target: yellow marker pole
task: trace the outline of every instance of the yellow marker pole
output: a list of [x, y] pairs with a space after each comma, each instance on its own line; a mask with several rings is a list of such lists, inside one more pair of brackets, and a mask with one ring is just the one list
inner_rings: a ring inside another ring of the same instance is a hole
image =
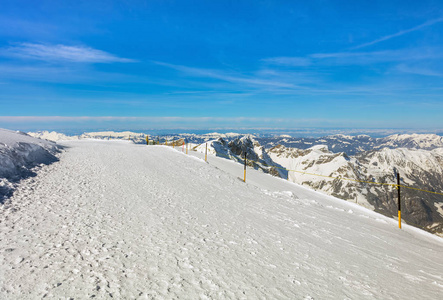
[[398, 225], [401, 230], [401, 206], [400, 189], [400, 175], [398, 171], [397, 173], [397, 182], [398, 200]]
[[246, 182], [246, 173], [247, 159], [247, 155], [245, 151], [244, 160], [244, 182]]
[[129, 134], [128, 140], [130, 141], [131, 136]]
[[188, 154], [188, 143], [186, 143], [186, 154]]
[[146, 144], [149, 145], [149, 138], [147, 134], [146, 139]]
[[207, 142], [206, 144], [205, 157], [205, 162], [207, 162]]

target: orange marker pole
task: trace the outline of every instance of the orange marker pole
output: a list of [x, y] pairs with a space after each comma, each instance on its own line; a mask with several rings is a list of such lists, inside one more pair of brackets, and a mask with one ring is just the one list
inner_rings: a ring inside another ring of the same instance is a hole
[[400, 175], [397, 171], [397, 183], [398, 199], [398, 225], [401, 230], [401, 206], [400, 189]]

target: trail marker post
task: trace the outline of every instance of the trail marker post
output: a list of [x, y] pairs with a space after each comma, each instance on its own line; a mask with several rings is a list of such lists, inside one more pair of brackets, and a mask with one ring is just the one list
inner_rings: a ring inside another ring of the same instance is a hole
[[397, 173], [397, 183], [398, 201], [398, 225], [401, 230], [401, 205], [400, 188], [400, 175], [398, 171]]
[[207, 162], [207, 143], [204, 145], [206, 145], [205, 152], [205, 162]]
[[146, 137], [146, 144], [149, 145], [149, 138], [147, 134]]
[[246, 175], [247, 159], [247, 154], [248, 153], [244, 152], [244, 182], [246, 182]]

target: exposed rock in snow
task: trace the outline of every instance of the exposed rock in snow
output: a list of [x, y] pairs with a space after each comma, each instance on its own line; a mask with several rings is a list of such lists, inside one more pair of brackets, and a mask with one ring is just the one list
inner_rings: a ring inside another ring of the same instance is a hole
[[240, 137], [233, 140], [228, 143], [224, 139], [220, 138], [218, 140], [212, 141], [198, 145], [193, 149], [201, 153], [205, 153], [206, 149], [206, 143], [208, 146], [208, 154], [211, 154], [234, 160], [243, 164], [245, 153], [247, 158], [247, 165], [256, 169], [259, 169], [264, 172], [281, 177], [286, 177], [287, 173], [281, 166], [273, 162], [263, 147], [256, 141], [252, 135], [245, 135], [247, 136]]

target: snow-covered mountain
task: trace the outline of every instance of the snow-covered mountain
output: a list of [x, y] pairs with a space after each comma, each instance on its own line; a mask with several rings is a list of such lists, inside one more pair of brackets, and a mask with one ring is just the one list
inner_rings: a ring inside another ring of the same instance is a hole
[[278, 145], [300, 149], [307, 149], [313, 146], [320, 145], [326, 145], [330, 151], [337, 153], [340, 152], [344, 152], [350, 155], [371, 149], [375, 147], [377, 139], [366, 135], [351, 136], [339, 134], [340, 135], [335, 135], [318, 138], [306, 138], [280, 137], [282, 136], [274, 137], [268, 137], [259, 139], [260, 143], [264, 145], [267, 150]]
[[283, 167], [272, 161], [265, 149], [260, 144], [252, 135], [247, 135], [242, 137], [238, 137], [235, 139], [228, 142], [221, 138], [203, 143], [193, 148], [193, 150], [201, 153], [205, 153], [207, 148], [208, 154], [212, 154], [218, 156], [234, 160], [243, 164], [245, 155], [246, 154], [248, 166], [279, 177], [286, 177], [286, 172]]
[[33, 137], [50, 141], [54, 141], [73, 140], [77, 140], [81, 137], [77, 136], [69, 136], [62, 133], [60, 133], [53, 131], [52, 132], [46, 131], [39, 131], [37, 132], [29, 132], [27, 133], [28, 135]]
[[302, 149], [307, 149], [316, 145], [327, 145], [329, 150], [335, 153], [344, 152], [349, 155], [353, 155], [365, 151], [376, 149], [389, 148], [393, 149], [398, 148], [419, 149], [430, 150], [438, 148], [443, 148], [443, 137], [433, 134], [409, 134], [393, 135], [382, 138], [373, 138], [367, 135], [350, 136], [339, 134], [337, 135], [327, 136], [319, 138], [309, 138], [273, 137], [260, 138], [259, 141], [267, 149], [280, 145]]
[[384, 147], [393, 148], [400, 148], [417, 149], [432, 150], [438, 148], [443, 148], [443, 137], [433, 134], [397, 134], [382, 138], [377, 139], [375, 148], [386, 148]]
[[[358, 161], [354, 158], [350, 158], [346, 153], [334, 153], [328, 150], [327, 145], [319, 145], [306, 149], [291, 148], [279, 145], [268, 150], [268, 153], [272, 160], [288, 170], [294, 170], [298, 172], [289, 171], [287, 177], [289, 181], [308, 186], [316, 190], [320, 190], [328, 194], [344, 199], [353, 200], [369, 208], [374, 208], [367, 200], [365, 196], [358, 193], [361, 186], [352, 181], [344, 181], [329, 177], [343, 177], [357, 180], [361, 180], [361, 168], [358, 167]], [[318, 174], [323, 176], [317, 176]]]
[[[401, 148], [395, 149], [384, 148], [379, 150], [366, 151], [350, 157], [344, 153], [335, 153], [328, 151], [327, 146], [315, 146], [305, 150], [277, 146], [267, 150], [273, 161], [291, 170], [295, 170], [300, 172], [289, 172], [289, 180], [315, 189], [348, 201], [354, 201], [390, 216], [396, 217], [397, 213], [397, 192], [392, 186], [372, 184], [366, 182], [390, 183], [395, 184], [397, 171], [401, 176], [401, 184], [432, 191], [443, 191], [443, 157], [441, 148], [430, 151]], [[438, 233], [443, 233], [443, 215], [437, 210], [443, 203], [443, 197], [419, 191], [404, 188], [401, 190], [403, 209], [402, 217], [408, 222], [422, 228]], [[337, 179], [300, 173], [302, 172], [333, 177], [344, 177], [355, 181]]]
[[79, 138], [82, 139], [109, 139], [107, 140], [116, 139], [128, 140], [131, 139], [144, 139], [146, 135], [143, 133], [137, 133], [128, 131], [120, 132], [107, 131], [103, 132], [87, 132], [82, 134]]
[[35, 174], [32, 169], [41, 164], [47, 164], [57, 160], [56, 155], [61, 148], [52, 142], [32, 137], [22, 132], [11, 131], [4, 129], [0, 129], [0, 203], [2, 203], [6, 197], [10, 196], [14, 188], [16, 182], [21, 179]]

